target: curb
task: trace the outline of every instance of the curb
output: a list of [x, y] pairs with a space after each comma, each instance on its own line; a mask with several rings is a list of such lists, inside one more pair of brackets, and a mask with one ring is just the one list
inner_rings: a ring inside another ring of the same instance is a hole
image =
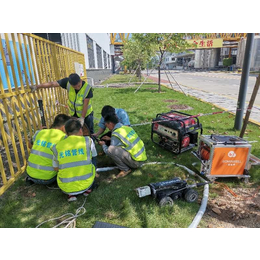
[[[227, 111], [229, 110], [227, 109], [222, 107], [211, 103], [201, 99], [193, 96], [189, 94], [185, 94], [188, 96], [193, 98], [197, 100], [214, 106], [222, 110]], [[182, 94], [184, 93], [179, 90], [172, 89], [171, 87], [166, 85], [162, 83], [161, 84], [161, 85], [169, 89], [173, 90]], [[260, 123], [252, 119], [249, 119], [249, 123], [250, 122], [258, 126], [260, 126]], [[184, 85], [180, 84], [181, 85], [186, 87], [189, 88], [193, 89], [198, 90], [198, 89], [190, 87], [188, 87]], [[235, 115], [235, 113], [231, 112], [227, 112], [230, 114]], [[207, 91], [202, 91], [205, 92]]]

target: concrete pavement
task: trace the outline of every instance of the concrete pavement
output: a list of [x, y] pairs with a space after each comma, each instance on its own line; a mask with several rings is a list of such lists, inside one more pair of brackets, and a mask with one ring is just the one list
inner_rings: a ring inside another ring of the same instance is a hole
[[[171, 84], [170, 83], [164, 71], [162, 71], [161, 76], [162, 83], [170, 88], [172, 88], [177, 91], [182, 92], [182, 90], [188, 95], [192, 96], [200, 100], [213, 104], [221, 109], [226, 110], [233, 110], [235, 115], [236, 110], [238, 93], [239, 91], [241, 74], [233, 73], [202, 72], [182, 71], [170, 71], [172, 76], [168, 74]], [[259, 125], [260, 125], [260, 93], [258, 93], [256, 99], [253, 109], [251, 110], [250, 121]], [[248, 82], [247, 101], [246, 108], [249, 102], [256, 80], [256, 76], [250, 76]], [[156, 82], [158, 81], [158, 71], [154, 71], [149, 77], [151, 79]], [[143, 72], [143, 75], [146, 76], [146, 72]]]

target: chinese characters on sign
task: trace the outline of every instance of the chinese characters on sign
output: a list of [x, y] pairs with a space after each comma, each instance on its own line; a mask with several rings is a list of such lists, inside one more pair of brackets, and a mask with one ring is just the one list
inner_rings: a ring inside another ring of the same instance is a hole
[[223, 47], [223, 39], [202, 39], [198, 40], [188, 40], [188, 43], [194, 46], [194, 48], [198, 49], [201, 48], [219, 48]]

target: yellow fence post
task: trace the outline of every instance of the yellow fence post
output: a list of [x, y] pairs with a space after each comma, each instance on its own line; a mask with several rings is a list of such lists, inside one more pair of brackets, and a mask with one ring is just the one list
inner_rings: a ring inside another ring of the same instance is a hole
[[[3, 65], [3, 69], [0, 74], [0, 148], [1, 152], [0, 157], [0, 197], [11, 185], [26, 169], [26, 164], [30, 150], [28, 144], [35, 131], [41, 128], [41, 119], [39, 114], [38, 99], [42, 99], [46, 118], [47, 127], [49, 127], [56, 115], [60, 113], [68, 114], [67, 103], [67, 91], [61, 88], [42, 89], [32, 93], [29, 86], [50, 81], [55, 81], [70, 74], [75, 72], [75, 62], [83, 64], [84, 70], [84, 80], [86, 77], [84, 54], [54, 43], [34, 35], [26, 33], [10, 34], [0, 34], [0, 53]], [[8, 57], [8, 62], [5, 58]]]

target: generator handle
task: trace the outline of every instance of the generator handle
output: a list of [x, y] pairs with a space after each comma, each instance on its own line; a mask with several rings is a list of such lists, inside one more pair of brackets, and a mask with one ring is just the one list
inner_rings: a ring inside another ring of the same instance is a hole
[[[187, 118], [177, 119], [178, 121], [182, 121], [184, 125], [185, 125], [183, 121], [188, 119], [192, 116], [191, 115], [186, 113], [177, 111], [175, 110], [171, 110], [171, 112], [175, 112], [180, 114], [188, 116]], [[201, 125], [198, 117], [191, 117], [196, 120], [196, 124], [198, 128], [199, 127], [201, 130], [201, 136], [202, 134], [202, 127]], [[190, 126], [192, 127], [187, 127], [189, 129], [195, 126]], [[186, 129], [186, 127], [184, 128]]]

